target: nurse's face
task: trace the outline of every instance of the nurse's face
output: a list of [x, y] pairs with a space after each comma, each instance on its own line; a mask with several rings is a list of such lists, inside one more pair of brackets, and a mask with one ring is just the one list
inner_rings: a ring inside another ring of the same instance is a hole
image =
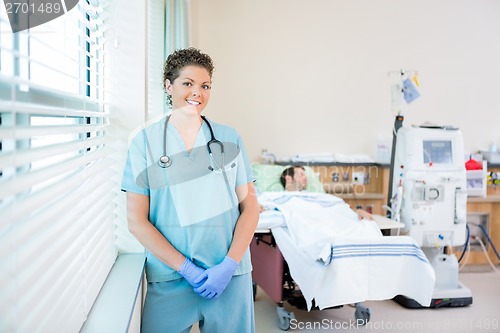
[[208, 72], [205, 68], [197, 66], [186, 66], [181, 69], [178, 78], [171, 82], [167, 79], [165, 83], [166, 90], [172, 97], [172, 109], [185, 108], [196, 108], [197, 113], [200, 114], [207, 104], [210, 98], [211, 84], [211, 78]]

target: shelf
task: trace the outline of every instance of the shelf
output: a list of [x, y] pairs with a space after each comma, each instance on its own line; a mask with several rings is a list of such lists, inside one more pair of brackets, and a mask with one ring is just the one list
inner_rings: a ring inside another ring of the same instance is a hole
[[345, 200], [384, 200], [385, 198], [384, 194], [380, 193], [372, 193], [358, 194], [349, 193], [345, 194], [334, 194], [337, 196]]
[[354, 166], [352, 167], [361, 166], [374, 166], [379, 167], [383, 166], [379, 163], [375, 162], [319, 162], [313, 162], [315, 161], [307, 162], [303, 162], [281, 161], [276, 161], [275, 164], [283, 166], [293, 165], [306, 166], [322, 166], [326, 167], [333, 166]]
[[498, 195], [488, 195], [485, 197], [468, 197], [467, 200], [468, 203], [496, 203], [500, 202], [500, 194], [496, 194]]

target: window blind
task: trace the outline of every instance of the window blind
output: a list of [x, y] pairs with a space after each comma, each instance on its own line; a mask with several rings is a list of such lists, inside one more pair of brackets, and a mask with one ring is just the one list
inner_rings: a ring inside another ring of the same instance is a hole
[[0, 332], [78, 332], [84, 321], [117, 255], [114, 238], [114, 214], [116, 189], [109, 108], [107, 98], [106, 75], [106, 2], [94, 0], [81, 0], [77, 7], [57, 19], [32, 29], [12, 34], [5, 11], [0, 10], [0, 164], [0, 286]]

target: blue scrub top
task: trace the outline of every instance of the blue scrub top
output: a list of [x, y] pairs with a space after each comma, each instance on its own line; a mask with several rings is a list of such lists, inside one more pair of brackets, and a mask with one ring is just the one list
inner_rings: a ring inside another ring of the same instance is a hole
[[[209, 156], [206, 144], [211, 137], [207, 124], [203, 123], [191, 151], [186, 151], [184, 142], [175, 127], [169, 123], [167, 128], [166, 153], [172, 160], [172, 165], [167, 168], [161, 168], [158, 163], [159, 158], [164, 155], [164, 132], [165, 118], [148, 126], [137, 133], [129, 145], [128, 156], [122, 180], [122, 190], [150, 196], [149, 220], [178, 251], [201, 267], [208, 268], [221, 262], [226, 255], [231, 244], [236, 223], [240, 214], [235, 190], [238, 186], [255, 181], [251, 169], [241, 137], [233, 128], [210, 121], [216, 139], [224, 144], [224, 155], [221, 154], [221, 147], [217, 144], [210, 144], [214, 157]], [[182, 277], [177, 272], [156, 258], [146, 250], [147, 261], [146, 270], [148, 282], [170, 281]], [[248, 248], [234, 275], [247, 274], [252, 270]]]

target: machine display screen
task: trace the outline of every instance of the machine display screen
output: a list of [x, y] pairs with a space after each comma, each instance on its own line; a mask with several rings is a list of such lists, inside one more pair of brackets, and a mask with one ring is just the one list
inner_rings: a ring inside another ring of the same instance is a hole
[[423, 145], [424, 163], [427, 164], [432, 162], [434, 164], [453, 164], [452, 145], [452, 141], [423, 141]]

